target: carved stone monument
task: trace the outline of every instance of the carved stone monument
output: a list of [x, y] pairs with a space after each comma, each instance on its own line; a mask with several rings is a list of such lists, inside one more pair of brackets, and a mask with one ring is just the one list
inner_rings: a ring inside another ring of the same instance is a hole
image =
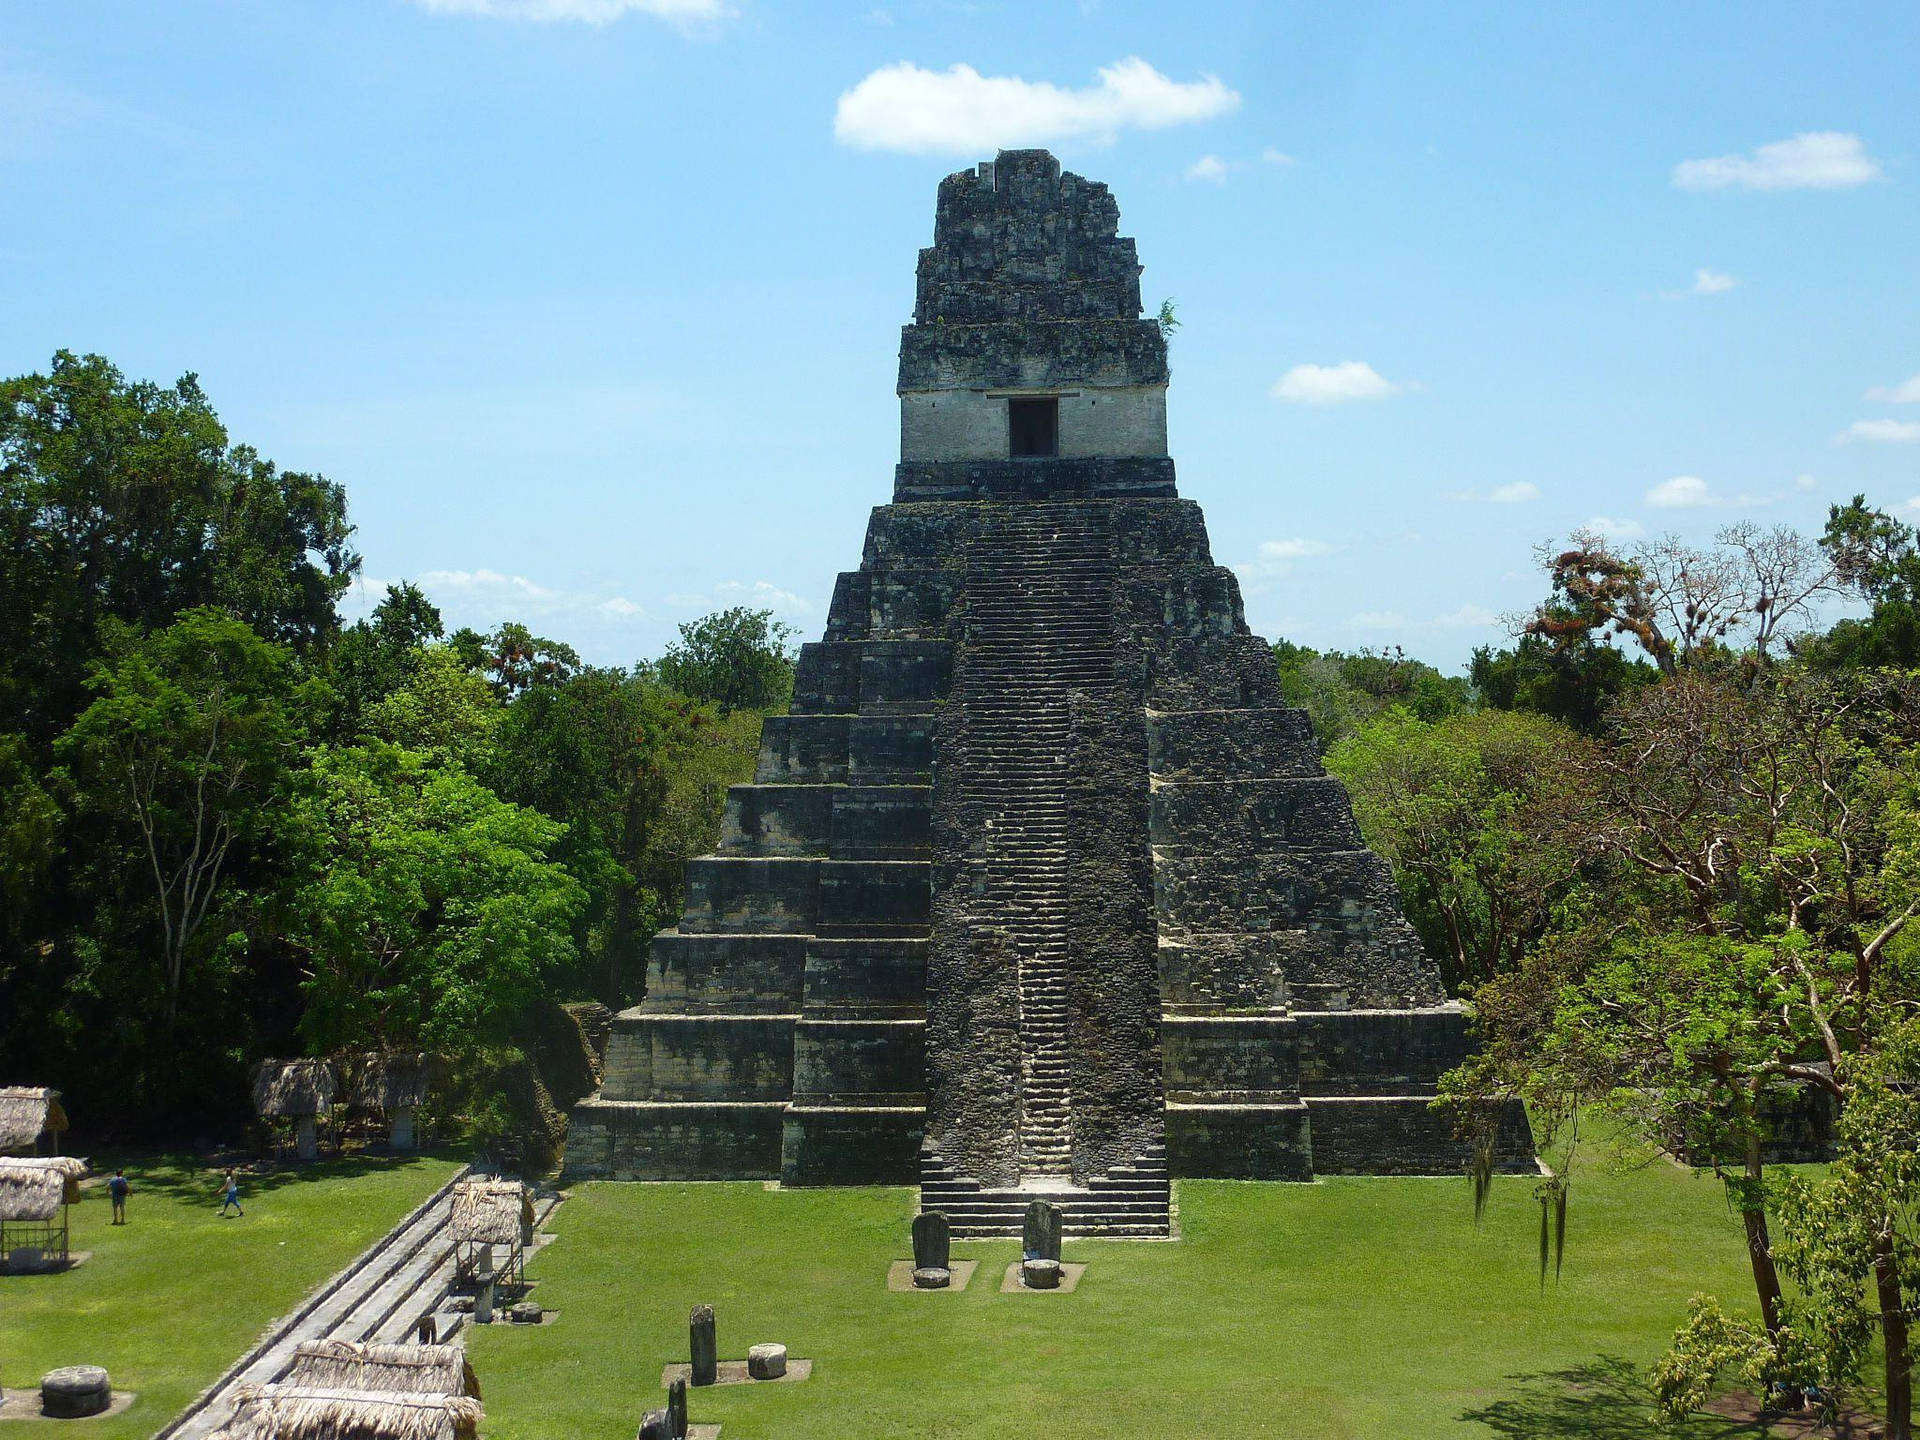
[[1063, 1217], [1059, 1208], [1044, 1200], [1035, 1200], [1028, 1205], [1023, 1221], [1022, 1234], [1023, 1257], [1058, 1262], [1060, 1258], [1063, 1233]]
[[676, 1378], [669, 1384], [667, 1413], [669, 1421], [669, 1432], [673, 1440], [687, 1440], [688, 1428], [687, 1383], [684, 1378]]
[[[1306, 1180], [1318, 1173], [1448, 1173], [1462, 1168], [1465, 1150], [1429, 1106], [1439, 1076], [1467, 1054], [1466, 1022], [1403, 916], [1390, 867], [1363, 844], [1343, 787], [1322, 769], [1306, 714], [1284, 704], [1270, 647], [1247, 629], [1235, 574], [1214, 562], [1199, 506], [1178, 496], [1166, 430], [1167, 342], [1141, 308], [1140, 265], [1107, 187], [1065, 171], [1044, 151], [1013, 151], [944, 179], [900, 351], [901, 452], [890, 503], [873, 510], [860, 567], [839, 577], [823, 640], [802, 647], [791, 714], [766, 721], [755, 781], [730, 792], [718, 853], [689, 862], [684, 917], [653, 942], [645, 1000], [614, 1021], [601, 1092], [575, 1108], [566, 1163], [572, 1176], [781, 1179], [787, 1185], [911, 1182], [959, 1235], [1016, 1234], [1035, 1194], [1065, 1203], [1077, 1235], [1167, 1235], [1170, 1175]], [[1501, 1164], [1525, 1168], [1531, 1141], [1517, 1106], [1499, 1143]]]
[[708, 1305], [698, 1305], [693, 1308], [690, 1315], [690, 1343], [691, 1381], [695, 1387], [716, 1384], [718, 1360], [716, 1324], [714, 1309]]
[[914, 1217], [912, 1224], [914, 1259], [913, 1282], [917, 1288], [928, 1289], [945, 1288], [951, 1281], [950, 1254], [951, 1231], [946, 1217], [938, 1211], [923, 1211]]

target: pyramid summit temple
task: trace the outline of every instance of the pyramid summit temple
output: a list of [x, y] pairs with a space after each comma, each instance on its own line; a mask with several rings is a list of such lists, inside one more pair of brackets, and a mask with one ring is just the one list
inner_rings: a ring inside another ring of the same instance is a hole
[[[916, 1184], [959, 1234], [1016, 1233], [1029, 1200], [1053, 1199], [1073, 1234], [1167, 1235], [1171, 1176], [1307, 1180], [1319, 1173], [1457, 1173], [1465, 1148], [1429, 1106], [1439, 1075], [1467, 1054], [1466, 1022], [1402, 914], [1390, 867], [1362, 843], [1344, 788], [1322, 770], [1305, 713], [1283, 703], [1269, 645], [1247, 629], [1235, 576], [1214, 563], [1199, 505], [1178, 496], [1166, 432], [1167, 345], [1159, 323], [1141, 317], [1140, 266], [1108, 187], [1064, 171], [1047, 151], [1008, 151], [940, 183], [933, 245], [919, 253], [915, 315], [900, 346], [901, 453], [890, 503], [873, 510], [859, 568], [839, 576], [824, 638], [801, 649], [791, 714], [766, 720], [755, 781], [731, 790], [718, 853], [689, 862], [683, 920], [653, 941], [645, 1001], [616, 1017], [600, 1091], [572, 1112], [568, 1174], [639, 1179], [777, 1178], [787, 1184]], [[1501, 1136], [1502, 1159], [1524, 1162], [1529, 1142], [1517, 1112]]]

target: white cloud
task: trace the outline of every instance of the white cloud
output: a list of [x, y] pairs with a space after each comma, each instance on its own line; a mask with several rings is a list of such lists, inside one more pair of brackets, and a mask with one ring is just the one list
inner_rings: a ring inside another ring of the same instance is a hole
[[1896, 514], [1904, 514], [1920, 520], [1920, 495], [1916, 495], [1905, 502], [1892, 507]]
[[734, 580], [718, 583], [710, 592], [669, 594], [664, 598], [668, 605], [685, 610], [711, 610], [741, 606], [797, 616], [810, 615], [817, 607], [803, 597], [763, 579], [750, 582]]
[[1491, 610], [1467, 601], [1455, 610], [1423, 620], [1415, 620], [1396, 610], [1367, 611], [1353, 615], [1345, 622], [1348, 628], [1356, 630], [1407, 633], [1492, 627], [1499, 623], [1499, 617]]
[[1291, 403], [1324, 406], [1354, 401], [1384, 398], [1396, 394], [1405, 387], [1381, 376], [1370, 364], [1360, 361], [1346, 361], [1334, 365], [1302, 364], [1293, 367], [1271, 388], [1272, 397]]
[[1619, 518], [1604, 516], [1595, 516], [1586, 521], [1586, 527], [1608, 537], [1616, 539], [1633, 538], [1644, 535], [1645, 529], [1641, 522], [1628, 518]]
[[1454, 491], [1445, 492], [1444, 498], [1450, 501], [1467, 503], [1482, 502], [1501, 504], [1527, 503], [1541, 498], [1541, 491], [1534, 483], [1521, 481], [1502, 485], [1485, 492], [1476, 490]]
[[1920, 404], [1920, 373], [1894, 386], [1887, 387], [1876, 386], [1869, 389], [1864, 397], [1869, 400], [1901, 404]]
[[904, 61], [875, 70], [839, 97], [834, 122], [836, 139], [857, 149], [925, 153], [978, 154], [996, 149], [1076, 139], [1110, 142], [1123, 128], [1155, 129], [1212, 119], [1236, 109], [1241, 96], [1211, 74], [1192, 82], [1175, 82], [1136, 56], [1098, 70], [1098, 84], [1076, 89], [1007, 76], [986, 76], [961, 63], [939, 73]]
[[1816, 487], [1818, 483], [1816, 477], [1809, 473], [1802, 473], [1795, 476], [1794, 485], [1801, 490], [1810, 490]]
[[1879, 162], [1869, 155], [1858, 135], [1842, 132], [1805, 132], [1783, 141], [1762, 145], [1746, 155], [1732, 154], [1680, 162], [1672, 171], [1672, 183], [1678, 188], [1697, 191], [1739, 188], [1764, 191], [1853, 188], [1879, 178], [1882, 172]]
[[1909, 422], [1885, 419], [1855, 421], [1835, 439], [1840, 443], [1857, 440], [1879, 443], [1909, 443], [1920, 442], [1920, 422]]
[[1755, 507], [1772, 505], [1778, 497], [1743, 492], [1733, 496], [1726, 496], [1715, 490], [1701, 477], [1683, 475], [1670, 478], [1653, 487], [1646, 493], [1645, 502], [1650, 506], [1661, 509], [1687, 509], [1736, 506]]
[[1697, 508], [1717, 504], [1708, 483], [1699, 477], [1682, 475], [1665, 480], [1648, 491], [1645, 498], [1648, 504], [1657, 508]]
[[1262, 542], [1258, 547], [1256, 560], [1231, 567], [1243, 581], [1255, 587], [1255, 593], [1260, 593], [1265, 589], [1256, 582], [1274, 579], [1288, 574], [1294, 561], [1322, 556], [1331, 553], [1336, 547], [1322, 540], [1300, 537]]
[[1261, 157], [1262, 163], [1282, 167], [1289, 167], [1298, 163], [1294, 157], [1274, 147], [1268, 147], [1263, 150]]
[[723, 19], [732, 12], [722, 0], [413, 0], [423, 8], [436, 13], [470, 15], [539, 22], [573, 22], [602, 25], [632, 14], [646, 15], [683, 26]]
[[1737, 287], [1739, 280], [1729, 274], [1706, 268], [1700, 268], [1695, 271], [1692, 284], [1682, 289], [1659, 291], [1659, 298], [1669, 301], [1683, 300], [1692, 297], [1723, 294]]
[[1217, 184], [1224, 184], [1230, 169], [1229, 164], [1216, 155], [1208, 154], [1202, 156], [1191, 165], [1186, 172], [1186, 178], [1191, 181], [1201, 181]]
[[484, 568], [476, 570], [434, 570], [423, 573], [419, 578], [419, 584], [430, 591], [450, 591], [466, 594], [488, 594], [540, 601], [552, 599], [558, 593], [519, 575], [510, 575]]

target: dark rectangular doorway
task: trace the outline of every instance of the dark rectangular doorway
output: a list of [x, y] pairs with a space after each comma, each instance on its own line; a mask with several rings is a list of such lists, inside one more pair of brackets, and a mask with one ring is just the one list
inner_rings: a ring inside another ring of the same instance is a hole
[[1057, 397], [1010, 399], [1008, 403], [1009, 427], [1009, 453], [1012, 458], [1051, 457], [1058, 454], [1058, 420], [1059, 402]]

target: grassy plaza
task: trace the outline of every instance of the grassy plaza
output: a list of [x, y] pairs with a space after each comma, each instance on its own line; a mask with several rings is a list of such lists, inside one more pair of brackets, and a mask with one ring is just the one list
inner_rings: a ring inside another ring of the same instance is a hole
[[1663, 1161], [1625, 1171], [1593, 1159], [1576, 1173], [1565, 1274], [1541, 1287], [1536, 1266], [1538, 1213], [1528, 1178], [1501, 1178], [1478, 1230], [1463, 1180], [1338, 1177], [1310, 1185], [1183, 1181], [1178, 1188], [1182, 1237], [1177, 1243], [1067, 1242], [1066, 1257], [1091, 1263], [1073, 1295], [1000, 1294], [999, 1278], [1017, 1243], [956, 1241], [954, 1255], [983, 1261], [965, 1293], [888, 1293], [887, 1262], [907, 1254], [913, 1192], [903, 1189], [772, 1190], [756, 1183], [578, 1185], [550, 1223], [560, 1239], [531, 1262], [536, 1297], [559, 1317], [539, 1330], [486, 1329], [469, 1341], [495, 1440], [628, 1436], [659, 1396], [662, 1364], [686, 1358], [688, 1309], [699, 1302], [716, 1306], [723, 1359], [771, 1339], [816, 1362], [808, 1382], [696, 1391], [691, 1415], [736, 1437], [887, 1437], [1284, 1435], [1292, 1437], [1725, 1435], [1750, 1432], [1711, 1419], [1673, 1433], [1655, 1425], [1643, 1378], [1696, 1291], [1714, 1291], [1739, 1310], [1752, 1305], [1740, 1231], [1717, 1184]]
[[[137, 1401], [122, 1414], [85, 1422], [90, 1440], [121, 1440], [153, 1434], [244, 1352], [261, 1331], [390, 1228], [448, 1178], [457, 1165], [442, 1159], [323, 1163], [242, 1178], [243, 1217], [220, 1218], [218, 1174], [178, 1158], [161, 1157], [127, 1165], [133, 1188], [126, 1226], [112, 1226], [103, 1180], [95, 1179], [71, 1214], [73, 1249], [90, 1257], [61, 1274], [7, 1276], [0, 1304], [0, 1379], [8, 1388], [29, 1389], [54, 1367], [82, 1363], [107, 1367], [115, 1389], [137, 1392]], [[111, 1158], [95, 1174], [111, 1175]]]

